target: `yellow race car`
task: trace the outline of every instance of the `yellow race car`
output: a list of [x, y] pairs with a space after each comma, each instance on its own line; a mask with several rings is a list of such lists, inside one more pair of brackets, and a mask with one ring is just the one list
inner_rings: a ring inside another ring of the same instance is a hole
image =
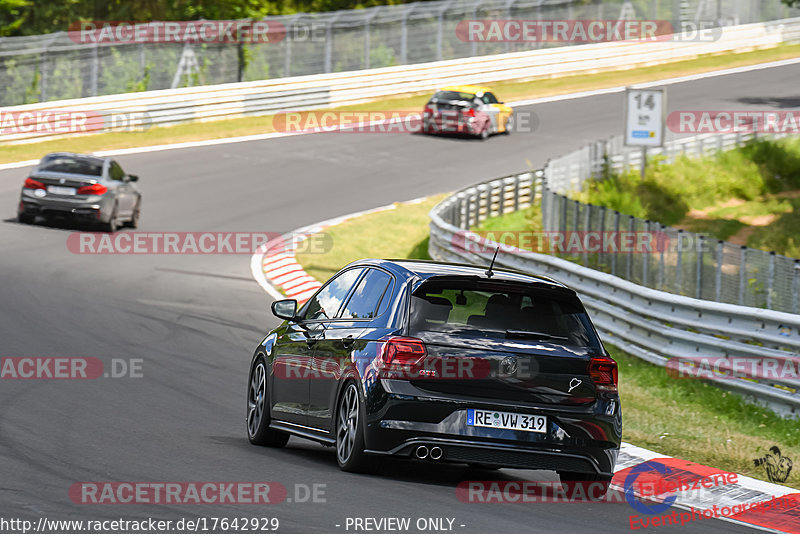
[[446, 86], [438, 90], [427, 103], [423, 112], [422, 132], [431, 134], [448, 133], [473, 135], [483, 139], [494, 133], [510, 133], [513, 128], [513, 109], [497, 99], [490, 88], [471, 85]]

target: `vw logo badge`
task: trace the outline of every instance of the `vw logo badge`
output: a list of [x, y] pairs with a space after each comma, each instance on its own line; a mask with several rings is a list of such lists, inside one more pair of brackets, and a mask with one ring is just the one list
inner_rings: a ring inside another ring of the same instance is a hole
[[513, 375], [517, 372], [518, 366], [518, 362], [516, 357], [511, 356], [504, 358], [501, 362], [501, 370], [503, 374], [508, 375]]

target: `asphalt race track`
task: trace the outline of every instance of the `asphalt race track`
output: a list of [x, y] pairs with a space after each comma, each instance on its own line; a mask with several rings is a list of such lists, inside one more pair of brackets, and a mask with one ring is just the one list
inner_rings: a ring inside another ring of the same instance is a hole
[[[281, 532], [345, 532], [346, 517], [453, 518], [456, 532], [627, 532], [633, 509], [625, 504], [467, 504], [456, 499], [455, 486], [462, 480], [556, 480], [555, 473], [503, 470], [498, 472], [417, 463], [387, 462], [374, 477], [340, 473], [332, 450], [293, 437], [285, 450], [270, 450], [249, 445], [244, 424], [247, 364], [263, 333], [278, 324], [268, 311], [270, 299], [250, 276], [248, 255], [76, 255], [67, 250], [66, 239], [74, 227], [21, 226], [14, 217], [20, 187], [28, 169], [0, 170], [1, 225], [0, 284], [2, 356], [89, 356], [101, 359], [109, 369], [112, 359], [141, 359], [143, 377], [88, 380], [2, 380], [0, 390], [0, 516], [30, 519], [171, 519], [206, 517], [278, 517]], [[534, 106], [541, 122], [537, 131], [480, 141], [401, 134], [321, 134], [132, 155], [118, 158], [127, 171], [140, 175], [144, 195], [141, 231], [193, 231], [224, 230], [283, 232], [330, 217], [465, 186], [477, 181], [543, 165], [548, 157], [561, 154], [590, 141], [621, 132], [623, 95], [619, 93]], [[67, 494], [73, 483], [84, 481], [276, 481], [286, 486], [293, 501], [296, 485], [324, 484], [324, 502], [286, 502], [273, 505], [76, 505]], [[789, 66], [670, 85], [668, 91], [669, 110], [756, 110], [790, 108], [800, 105], [797, 87], [800, 66]], [[714, 519], [681, 527], [690, 533], [744, 532], [750, 529]]]

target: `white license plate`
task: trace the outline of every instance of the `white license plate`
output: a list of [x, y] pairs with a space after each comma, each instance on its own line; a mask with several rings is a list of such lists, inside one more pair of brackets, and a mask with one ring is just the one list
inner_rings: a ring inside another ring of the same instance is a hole
[[467, 409], [467, 425], [472, 426], [518, 430], [542, 433], [547, 433], [547, 419], [545, 416], [521, 414], [488, 410]]
[[54, 194], [65, 195], [76, 195], [76, 188], [71, 187], [53, 186], [48, 186], [47, 191]]

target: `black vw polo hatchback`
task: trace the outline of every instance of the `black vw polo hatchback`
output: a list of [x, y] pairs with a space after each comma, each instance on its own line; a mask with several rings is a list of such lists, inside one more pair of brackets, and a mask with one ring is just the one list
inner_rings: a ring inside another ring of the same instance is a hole
[[285, 321], [258, 345], [250, 365], [246, 417], [249, 440], [254, 444], [282, 448], [292, 435], [335, 446], [338, 464], [345, 471], [365, 471], [376, 456], [393, 456], [431, 462], [457, 462], [483, 467], [555, 470], [566, 481], [594, 481], [607, 490], [620, 446], [622, 428], [616, 362], [608, 355], [575, 291], [551, 279], [507, 270], [436, 262], [370, 259], [353, 262], [338, 273], [298, 310], [296, 300], [274, 301], [272, 312]]

